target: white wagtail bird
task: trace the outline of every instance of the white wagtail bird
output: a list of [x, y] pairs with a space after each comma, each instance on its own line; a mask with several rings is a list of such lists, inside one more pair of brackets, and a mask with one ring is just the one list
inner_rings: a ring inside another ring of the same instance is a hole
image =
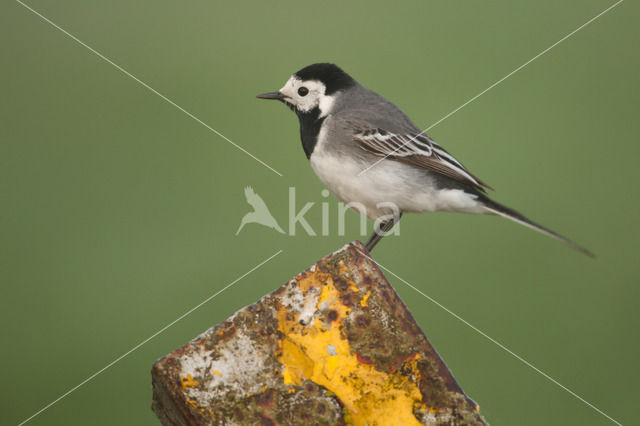
[[318, 63], [307, 66], [293, 74], [279, 91], [260, 94], [257, 98], [283, 101], [298, 116], [303, 149], [314, 171], [325, 185], [340, 199], [371, 219], [382, 224], [373, 234], [365, 246], [370, 252], [381, 238], [392, 229], [404, 212], [447, 211], [499, 215], [550, 236], [592, 257], [591, 252], [556, 233], [533, 222], [518, 212], [487, 197], [485, 188], [493, 189], [473, 174], [440, 145], [418, 129], [398, 107], [380, 95], [364, 87], [336, 65], [328, 63]]

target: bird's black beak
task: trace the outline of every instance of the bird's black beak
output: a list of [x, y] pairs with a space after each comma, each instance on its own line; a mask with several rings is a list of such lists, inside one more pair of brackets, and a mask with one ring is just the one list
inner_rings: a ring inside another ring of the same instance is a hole
[[276, 92], [270, 92], [257, 95], [257, 98], [261, 99], [282, 100], [284, 99], [284, 95], [280, 92], [278, 91], [274, 91]]

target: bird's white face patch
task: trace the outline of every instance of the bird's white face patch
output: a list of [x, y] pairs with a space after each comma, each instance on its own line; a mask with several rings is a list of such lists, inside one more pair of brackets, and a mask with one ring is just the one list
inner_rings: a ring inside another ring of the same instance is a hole
[[334, 100], [334, 96], [325, 95], [326, 87], [323, 83], [317, 80], [310, 80], [304, 81], [293, 75], [279, 91], [285, 96], [284, 101], [291, 105], [296, 109], [302, 112], [308, 112], [317, 107], [320, 109], [320, 117], [326, 116], [331, 110]]

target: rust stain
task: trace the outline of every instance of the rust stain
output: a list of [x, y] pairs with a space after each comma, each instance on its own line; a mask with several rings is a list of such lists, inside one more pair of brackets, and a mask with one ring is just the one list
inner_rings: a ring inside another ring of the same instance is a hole
[[373, 361], [363, 356], [356, 352], [356, 355], [357, 359], [360, 363], [369, 365], [373, 365]]

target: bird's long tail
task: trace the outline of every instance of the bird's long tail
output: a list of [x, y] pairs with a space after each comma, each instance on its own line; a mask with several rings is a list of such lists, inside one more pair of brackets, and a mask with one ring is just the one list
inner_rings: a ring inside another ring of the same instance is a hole
[[538, 224], [534, 222], [515, 210], [500, 204], [486, 197], [483, 197], [483, 204], [488, 211], [492, 213], [506, 218], [530, 228], [562, 242], [567, 245], [591, 257], [595, 257], [594, 253], [572, 241]]

